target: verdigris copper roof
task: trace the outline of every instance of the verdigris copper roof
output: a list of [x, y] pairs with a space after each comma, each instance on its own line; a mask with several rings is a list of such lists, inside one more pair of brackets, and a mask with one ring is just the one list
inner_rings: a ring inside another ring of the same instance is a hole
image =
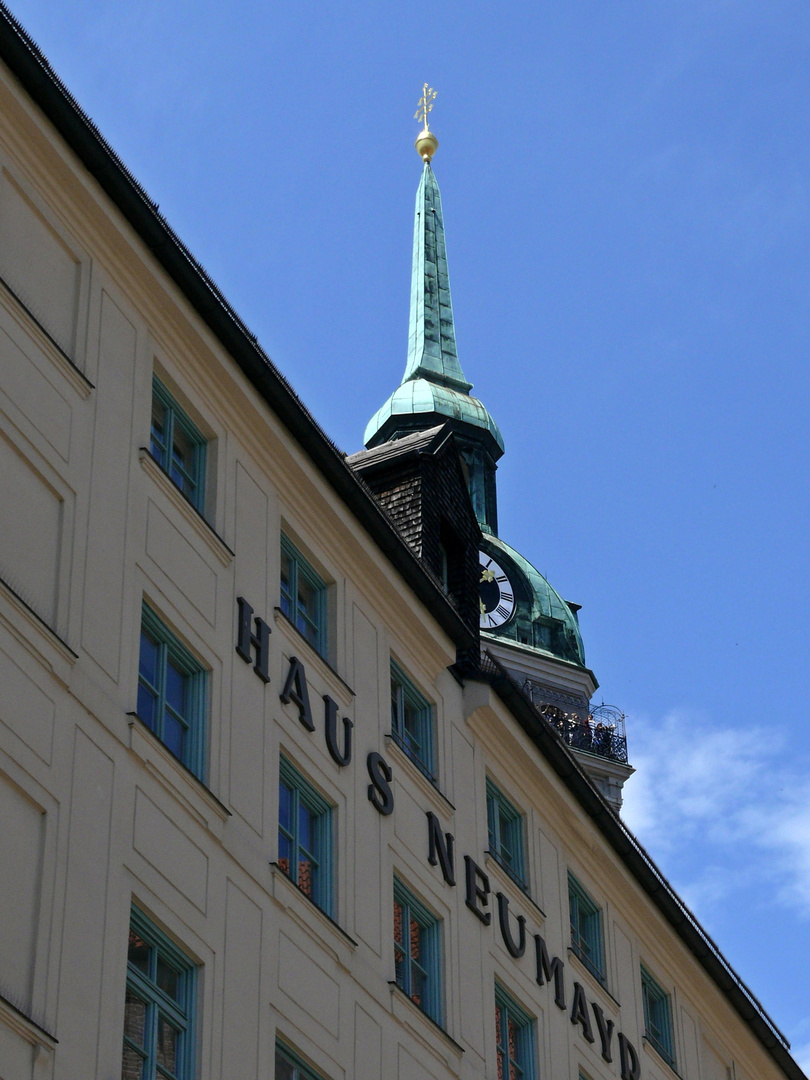
[[[560, 659], [567, 659], [585, 667], [585, 653], [578, 622], [570, 606], [529, 561], [501, 539], [492, 535], [487, 535], [483, 545], [490, 550], [497, 560], [501, 551], [523, 574], [531, 591], [531, 607], [527, 613], [532, 623], [540, 617], [551, 619], [562, 624], [570, 650], [565, 648], [558, 654], [553, 647], [549, 650]], [[508, 637], [507, 627], [503, 627], [495, 636]]]
[[[425, 161], [416, 198], [408, 350], [407, 362], [401, 384], [371, 419], [364, 434], [364, 444], [373, 445], [378, 434], [387, 439], [396, 429], [396, 417], [411, 418], [424, 415], [428, 423], [428, 417], [448, 417], [489, 432], [502, 452], [504, 444], [500, 430], [484, 405], [469, 393], [472, 386], [465, 378], [458, 358], [448, 272], [445, 236], [440, 193], [431, 165]], [[404, 426], [413, 427], [412, 421]]]

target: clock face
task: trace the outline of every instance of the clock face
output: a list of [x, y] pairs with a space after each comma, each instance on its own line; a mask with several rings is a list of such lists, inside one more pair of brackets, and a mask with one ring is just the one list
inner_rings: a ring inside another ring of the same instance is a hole
[[513, 614], [515, 608], [514, 589], [505, 572], [486, 552], [479, 551], [479, 559], [481, 574], [479, 588], [480, 620], [480, 628], [486, 630], [497, 628], [507, 622]]

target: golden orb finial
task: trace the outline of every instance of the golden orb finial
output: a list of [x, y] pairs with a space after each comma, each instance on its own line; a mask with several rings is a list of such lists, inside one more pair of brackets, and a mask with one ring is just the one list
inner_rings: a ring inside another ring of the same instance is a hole
[[429, 162], [439, 145], [437, 137], [429, 129], [428, 114], [432, 111], [437, 92], [426, 83], [423, 87], [423, 93], [419, 101], [416, 113], [414, 115], [414, 119], [423, 121], [423, 128], [414, 143], [417, 151], [424, 162]]

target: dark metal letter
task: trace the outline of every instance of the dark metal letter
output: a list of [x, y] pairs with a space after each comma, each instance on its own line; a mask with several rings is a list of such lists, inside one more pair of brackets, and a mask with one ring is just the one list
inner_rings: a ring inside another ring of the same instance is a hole
[[526, 947], [526, 919], [521, 915], [517, 916], [519, 931], [519, 941], [515, 944], [509, 924], [509, 901], [504, 893], [498, 891], [497, 895], [500, 930], [507, 950], [512, 957], [518, 959], [524, 955]]
[[371, 752], [367, 759], [367, 769], [372, 782], [368, 787], [368, 799], [381, 815], [386, 816], [391, 814], [394, 808], [394, 797], [390, 786], [393, 776], [392, 769], [378, 752]]
[[342, 754], [338, 745], [337, 733], [338, 705], [329, 695], [324, 695], [325, 711], [325, 736], [328, 750], [330, 755], [340, 767], [350, 764], [352, 753], [352, 734], [353, 722], [343, 716], [344, 740], [344, 748]]
[[269, 636], [271, 632], [270, 626], [259, 617], [255, 618], [255, 634], [251, 632], [251, 621], [254, 610], [243, 597], [238, 597], [238, 632], [236, 650], [237, 654], [248, 664], [252, 661], [251, 647], [256, 649], [256, 661], [253, 669], [263, 682], [268, 683], [270, 679], [268, 668], [269, 660]]
[[310, 731], [314, 731], [315, 727], [312, 717], [304, 666], [296, 657], [290, 657], [290, 664], [282, 693], [280, 695], [280, 699], [285, 705], [291, 701], [298, 706], [300, 722]]
[[470, 856], [465, 855], [466, 896], [465, 903], [485, 925], [489, 925], [491, 921], [491, 912], [482, 910], [488, 903], [488, 896], [491, 890], [487, 874], [474, 862]]
[[566, 1009], [563, 972], [565, 963], [556, 955], [551, 961], [544, 940], [539, 934], [535, 934], [536, 956], [536, 981], [540, 986], [554, 978], [555, 994], [555, 1003], [562, 1010]]
[[443, 877], [447, 884], [455, 887], [454, 864], [454, 836], [449, 833], [443, 834], [439, 820], [432, 812], [428, 810], [427, 815], [429, 830], [429, 850], [428, 863], [433, 866], [440, 865]]
[[602, 1009], [597, 1003], [592, 1001], [591, 1006], [593, 1010], [596, 1021], [601, 1043], [601, 1051], [603, 1059], [608, 1063], [612, 1062], [611, 1045], [612, 1037], [615, 1025], [612, 1020], [607, 1020]]
[[636, 1050], [626, 1037], [620, 1031], [618, 1038], [620, 1057], [620, 1067], [622, 1080], [640, 1080], [641, 1073], [639, 1060]]
[[579, 982], [574, 982], [574, 993], [571, 1014], [571, 1024], [581, 1024], [584, 1036], [587, 1041], [591, 1043], [595, 1042], [587, 1007], [587, 1001], [584, 990]]

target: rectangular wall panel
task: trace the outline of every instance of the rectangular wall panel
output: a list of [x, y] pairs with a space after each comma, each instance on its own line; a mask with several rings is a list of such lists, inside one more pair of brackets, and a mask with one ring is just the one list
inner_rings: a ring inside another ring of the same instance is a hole
[[[265, 697], [270, 691], [249, 666], [234, 656], [230, 723], [230, 804], [261, 836], [263, 832]], [[243, 596], [255, 610], [255, 614], [272, 626], [272, 614], [264, 609], [267, 594], [268, 498], [242, 466], [237, 464], [236, 501], [236, 550], [238, 558], [236, 580], [237, 595]], [[236, 627], [236, 602], [228, 617]]]
[[51, 761], [54, 725], [55, 705], [49, 696], [6, 653], [0, 650], [0, 722], [8, 727], [48, 765]]
[[[66, 461], [69, 457], [72, 416], [69, 404], [42, 374], [33, 358], [39, 356], [39, 363], [43, 361], [37, 345], [25, 333], [21, 327], [3, 312], [3, 321], [7, 324], [0, 332], [0, 388], [34, 427], [42, 438]], [[4, 298], [0, 291], [0, 302]]]
[[78, 259], [14, 181], [4, 170], [0, 179], [0, 274], [34, 316], [64, 351], [72, 357], [75, 341], [80, 267]]
[[253, 1077], [259, 1075], [258, 1058], [259, 1034], [262, 926], [262, 911], [232, 882], [227, 882], [224, 986], [222, 1077]]
[[202, 912], [207, 911], [208, 857], [187, 835], [139, 789], [136, 794], [133, 846], [157, 871]]
[[382, 1035], [380, 1025], [357, 1004], [355, 1010], [355, 1040], [353, 1080], [378, 1080], [382, 1075]]
[[0, 504], [3, 508], [3, 522], [0, 531], [0, 575], [43, 620], [53, 627], [56, 613], [56, 598], [63, 501], [32, 463], [25, 458], [22, 451], [0, 434]]
[[[104, 962], [103, 947], [106, 916], [113, 777], [113, 763], [83, 732], [76, 729], [69, 813], [69, 852], [60, 967], [60, 986], [57, 1030], [70, 1032], [70, 1038], [60, 1047], [61, 1067], [65, 1076], [95, 1076], [99, 1032], [100, 995]], [[122, 937], [121, 950], [127, 944]]]
[[112, 679], [118, 680], [122, 607], [128, 478], [132, 460], [132, 385], [134, 373], [136, 341], [135, 329], [105, 292], [102, 299], [99, 362], [91, 484], [91, 499], [87, 548], [82, 643]]
[[2, 931], [0, 935], [0, 993], [23, 1010], [30, 1009], [40, 898], [45, 822], [42, 808], [34, 803], [4, 775], [0, 774], [0, 899], [0, 911], [2, 915]]
[[213, 626], [215, 622], [216, 604], [216, 576], [211, 568], [175, 526], [150, 499], [147, 511], [147, 552], [194, 608]]
[[293, 941], [282, 933], [280, 937], [279, 963], [279, 986], [310, 1017], [311, 1021], [324, 1029], [336, 1039], [339, 1034], [340, 985], [333, 979]]

